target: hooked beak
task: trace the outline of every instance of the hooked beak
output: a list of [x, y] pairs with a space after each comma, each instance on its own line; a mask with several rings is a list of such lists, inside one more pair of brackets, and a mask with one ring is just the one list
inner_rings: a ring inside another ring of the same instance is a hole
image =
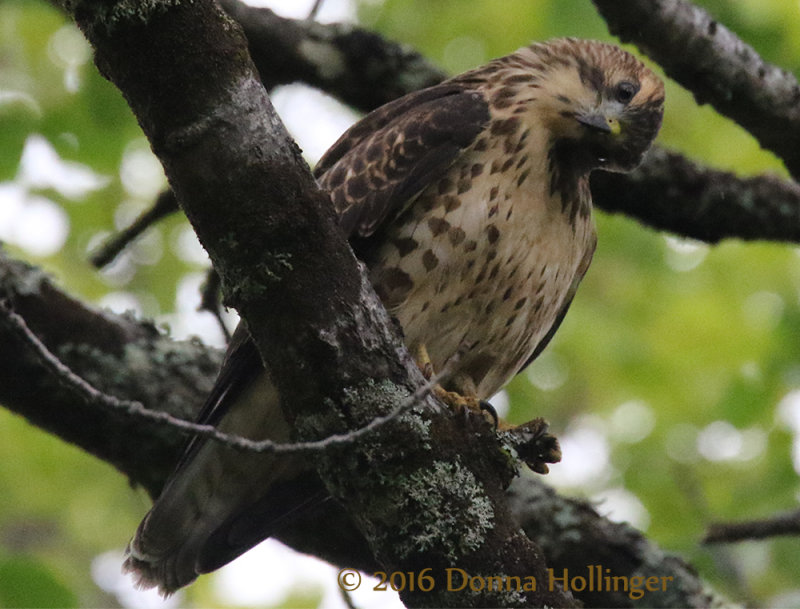
[[621, 127], [620, 123], [617, 119], [605, 116], [599, 113], [585, 113], [576, 116], [576, 120], [583, 125], [591, 129], [605, 133], [616, 135], [620, 133]]

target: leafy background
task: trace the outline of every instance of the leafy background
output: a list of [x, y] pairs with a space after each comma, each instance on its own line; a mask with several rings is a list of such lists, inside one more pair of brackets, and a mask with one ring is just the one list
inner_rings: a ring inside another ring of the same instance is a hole
[[[711, 247], [651, 231], [624, 217], [597, 213], [599, 247], [591, 269], [558, 336], [542, 358], [512, 382], [497, 403], [514, 423], [544, 415], [562, 440], [566, 460], [549, 477], [562, 491], [595, 499], [601, 511], [632, 522], [663, 547], [687, 558], [717, 587], [734, 598], [760, 605], [800, 607], [800, 542], [794, 538], [707, 548], [698, 543], [709, 521], [763, 517], [796, 507], [800, 494], [800, 274], [797, 249], [790, 245], [727, 241]], [[97, 271], [87, 262], [88, 251], [146, 207], [165, 182], [121, 95], [97, 74], [81, 35], [44, 1], [6, 1], [0, 4], [0, 237], [9, 251], [47, 269], [67, 290], [91, 302], [157, 319], [181, 337], [194, 332], [215, 345], [221, 341], [212, 321], [194, 311], [205, 261], [184, 220], [175, 216], [159, 224], [109, 269]], [[149, 502], [110, 467], [32, 427], [20, 418], [0, 409], [0, 607], [157, 606], [151, 597], [132, 596], [115, 574], [121, 551]], [[451, 72], [462, 71], [537, 39], [567, 35], [612, 40], [589, 0], [363, 0], [355, 5], [328, 0], [320, 18], [351, 17], [393, 39], [408, 43]], [[711, 165], [749, 175], [766, 171], [786, 175], [780, 163], [738, 126], [695, 103], [691, 94], [668, 82], [666, 115], [660, 143]], [[707, 0], [698, 2], [771, 61], [800, 75], [800, 4], [783, 0]], [[260, 605], [335, 606], [340, 602], [328, 584], [308, 583], [318, 567], [270, 547], [242, 573], [272, 573], [281, 560], [294, 566], [285, 581], [256, 579], [260, 588], [280, 586], [284, 597], [236, 596], [217, 581], [231, 574], [204, 578], [171, 604], [206, 606]], [[291, 87], [276, 94], [276, 102], [312, 162], [356, 115], [307, 89]], [[397, 603], [383, 592], [357, 598], [364, 607]], [[324, 117], [316, 129], [307, 128], [311, 115]], [[282, 2], [284, 11], [308, 3]]]

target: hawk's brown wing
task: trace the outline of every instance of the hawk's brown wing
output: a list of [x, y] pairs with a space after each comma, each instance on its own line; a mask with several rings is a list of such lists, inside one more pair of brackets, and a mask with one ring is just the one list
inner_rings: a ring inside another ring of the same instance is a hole
[[366, 237], [374, 233], [381, 223], [396, 216], [428, 185], [444, 173], [461, 151], [473, 143], [490, 119], [488, 105], [481, 93], [467, 89], [463, 83], [450, 82], [403, 97], [376, 110], [347, 130], [318, 163], [315, 172], [321, 187], [329, 191], [345, 234], [352, 237]]

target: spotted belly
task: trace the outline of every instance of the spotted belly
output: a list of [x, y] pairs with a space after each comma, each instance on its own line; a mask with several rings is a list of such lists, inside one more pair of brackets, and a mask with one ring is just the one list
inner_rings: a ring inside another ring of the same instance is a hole
[[578, 219], [577, 225], [556, 206], [549, 205], [545, 196], [520, 187], [505, 193], [496, 187], [500, 180], [486, 182], [457, 197], [442, 196], [438, 187], [427, 190], [391, 229], [370, 266], [372, 282], [390, 313], [401, 323], [410, 350], [424, 344], [444, 387], [486, 399], [498, 391], [524, 364], [558, 317], [588, 248], [593, 247], [593, 227], [590, 217]]

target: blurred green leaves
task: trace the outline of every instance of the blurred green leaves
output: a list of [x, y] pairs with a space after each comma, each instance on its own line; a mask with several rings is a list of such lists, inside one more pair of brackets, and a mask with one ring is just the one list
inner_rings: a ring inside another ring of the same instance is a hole
[[[598, 214], [599, 245], [595, 260], [560, 331], [544, 356], [508, 386], [514, 423], [545, 415], [558, 437], [579, 443], [598, 438], [607, 458], [601, 476], [569, 491], [595, 497], [608, 490], [623, 490], [642, 502], [651, 539], [693, 561], [705, 576], [737, 598], [752, 598], [759, 604], [796, 592], [800, 542], [789, 539], [706, 549], [698, 543], [709, 520], [762, 517], [797, 506], [800, 482], [793, 456], [800, 435], [781, 419], [779, 404], [800, 386], [800, 263], [795, 245], [730, 242], [711, 247], [655, 233], [624, 217]], [[42, 196], [65, 211], [70, 226], [63, 249], [39, 258], [12, 241], [7, 247], [51, 271], [70, 292], [94, 302], [129, 302], [147, 316], [175, 314], [179, 289], [194, 282], [203, 257], [181, 251], [186, 224], [177, 216], [163, 222], [110, 269], [99, 273], [87, 263], [88, 248], [144, 208], [163, 182], [150, 174], [147, 145], [121, 95], [97, 73], [81, 36], [47, 2], [0, 2], [0, 230], [11, 206], [8, 187], [16, 187], [25, 206]], [[145, 499], [127, 490], [124, 480], [109, 467], [31, 427], [18, 418], [0, 410], [0, 606], [102, 606], [113, 602], [89, 581], [91, 557], [124, 544], [147, 507]], [[410, 44], [454, 74], [538, 39], [570, 35], [612, 40], [589, 0], [362, 0], [359, 13], [364, 23], [390, 38]], [[668, 82], [666, 116], [659, 142], [702, 162], [746, 175], [768, 171], [786, 175], [780, 163], [743, 130], [707, 107], [697, 107], [691, 94]], [[707, 0], [699, 2], [769, 60], [797, 73], [800, 69], [800, 15], [797, 3], [780, 0]], [[20, 163], [25, 144], [38, 135], [66, 162], [79, 163], [104, 179], [104, 185], [78, 197], [23, 182]], [[201, 582], [199, 592], [208, 603], [208, 585]], [[610, 511], [615, 507], [611, 498], [598, 509]]]
[[28, 558], [12, 558], [10, 559], [0, 559], [0, 605], [7, 607], [52, 608], [64, 608], [79, 607], [77, 599], [73, 592], [64, 585], [56, 574], [39, 562]]

